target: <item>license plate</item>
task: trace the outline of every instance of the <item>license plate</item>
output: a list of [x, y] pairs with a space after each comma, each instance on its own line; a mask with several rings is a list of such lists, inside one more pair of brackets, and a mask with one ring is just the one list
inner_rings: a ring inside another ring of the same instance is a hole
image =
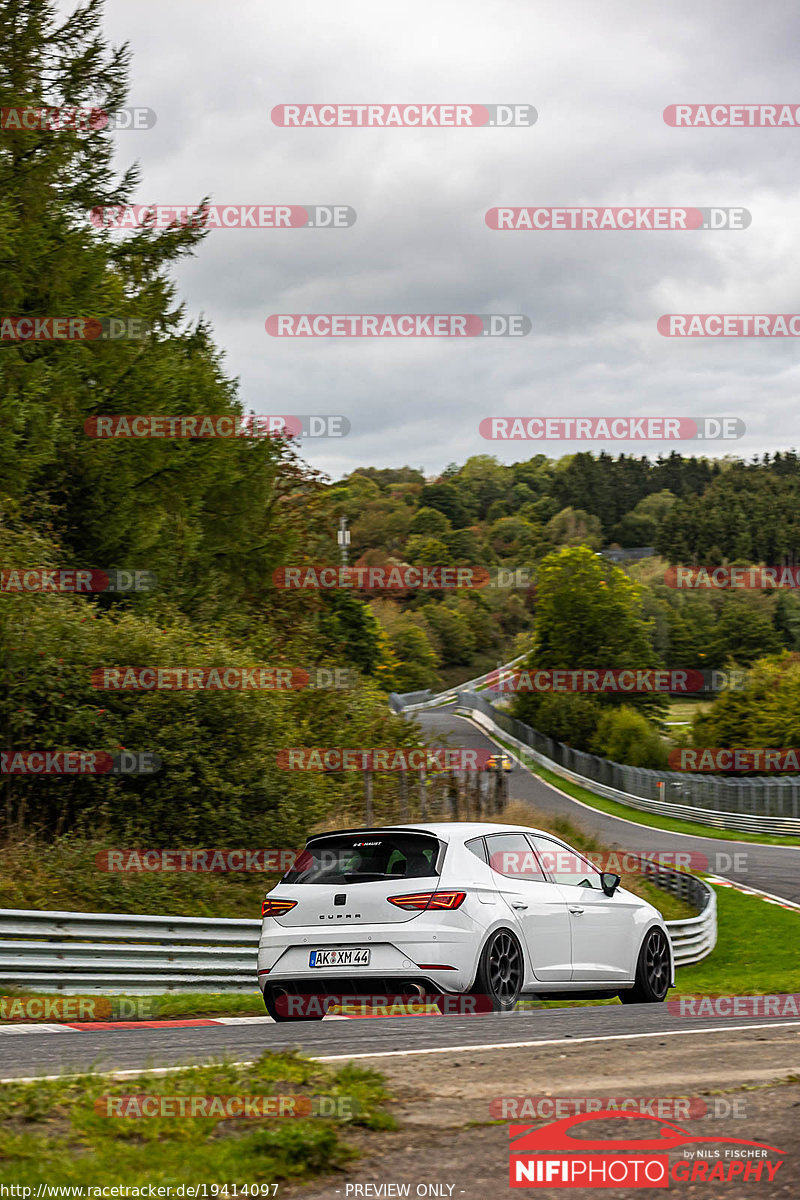
[[347, 949], [311, 950], [309, 958], [309, 966], [313, 968], [352, 966], [365, 966], [369, 964], [370, 958], [370, 948], [349, 948]]

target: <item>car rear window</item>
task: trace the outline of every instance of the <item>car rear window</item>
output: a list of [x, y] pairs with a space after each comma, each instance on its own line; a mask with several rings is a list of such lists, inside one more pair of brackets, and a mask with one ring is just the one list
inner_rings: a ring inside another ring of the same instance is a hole
[[437, 863], [441, 843], [431, 835], [403, 832], [388, 833], [340, 834], [316, 839], [307, 845], [293, 866], [283, 878], [282, 882], [293, 885], [306, 884], [350, 884], [380, 880], [438, 878]]

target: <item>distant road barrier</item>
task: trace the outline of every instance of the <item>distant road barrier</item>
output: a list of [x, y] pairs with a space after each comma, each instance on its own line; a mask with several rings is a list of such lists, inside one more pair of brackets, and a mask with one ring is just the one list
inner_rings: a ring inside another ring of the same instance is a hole
[[486, 687], [490, 678], [496, 678], [499, 670], [505, 671], [524, 661], [526, 655], [521, 655], [511, 661], [480, 676], [437, 694], [431, 693], [429, 689], [405, 694], [389, 693], [389, 704], [396, 713], [404, 712], [408, 713], [446, 705], [457, 699], [461, 693], [469, 691], [479, 692]]

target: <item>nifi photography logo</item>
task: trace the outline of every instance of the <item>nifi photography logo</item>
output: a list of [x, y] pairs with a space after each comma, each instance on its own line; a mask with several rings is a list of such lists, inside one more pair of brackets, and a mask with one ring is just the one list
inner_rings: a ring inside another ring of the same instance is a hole
[[[737, 1180], [755, 1184], [772, 1182], [783, 1164], [783, 1152], [774, 1146], [738, 1138], [693, 1134], [680, 1126], [637, 1113], [607, 1109], [587, 1114], [577, 1114], [543, 1126], [509, 1125], [510, 1151], [509, 1187], [597, 1189], [669, 1188], [673, 1182], [715, 1184]], [[631, 1122], [620, 1137], [599, 1136], [609, 1121]], [[669, 1151], [679, 1151], [681, 1156], [670, 1162]], [[720, 1194], [711, 1187], [709, 1197]]]

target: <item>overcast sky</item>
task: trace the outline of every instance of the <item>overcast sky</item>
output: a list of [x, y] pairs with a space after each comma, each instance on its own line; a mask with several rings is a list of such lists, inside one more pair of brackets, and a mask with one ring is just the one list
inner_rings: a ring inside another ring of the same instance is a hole
[[[190, 314], [209, 319], [246, 407], [260, 413], [341, 413], [350, 419], [353, 432], [341, 441], [304, 442], [302, 456], [336, 478], [358, 465], [423, 467], [428, 475], [477, 453], [495, 453], [503, 462], [603, 447], [602, 443], [486, 442], [477, 431], [485, 416], [737, 416], [748, 429], [740, 441], [707, 443], [706, 452], [745, 454], [799, 445], [797, 339], [667, 339], [658, 334], [655, 321], [666, 312], [799, 313], [798, 128], [672, 129], [661, 114], [672, 103], [800, 103], [796, 57], [800, 17], [792, 0], [757, 6], [736, 1], [634, 6], [627, 0], [497, 0], [490, 4], [444, 0], [294, 0], [290, 5], [248, 0], [229, 6], [209, 0], [107, 0], [106, 29], [112, 43], [129, 40], [133, 54], [131, 101], [157, 110], [155, 129], [117, 134], [120, 166], [138, 158], [144, 174], [139, 202], [190, 203], [209, 193], [216, 204], [349, 204], [358, 212], [355, 227], [339, 230], [214, 230], [176, 276]], [[533, 324], [527, 337], [467, 340], [277, 339], [263, 329], [269, 313], [525, 313]], [[533, 128], [279, 129], [269, 117], [275, 104], [307, 102], [529, 103], [539, 112]], [[492, 206], [624, 205], [743, 206], [753, 221], [744, 231], [494, 232], [483, 218]], [[672, 446], [632, 442], [605, 444], [608, 450], [656, 454]], [[679, 442], [685, 454], [703, 450], [697, 442]]]

